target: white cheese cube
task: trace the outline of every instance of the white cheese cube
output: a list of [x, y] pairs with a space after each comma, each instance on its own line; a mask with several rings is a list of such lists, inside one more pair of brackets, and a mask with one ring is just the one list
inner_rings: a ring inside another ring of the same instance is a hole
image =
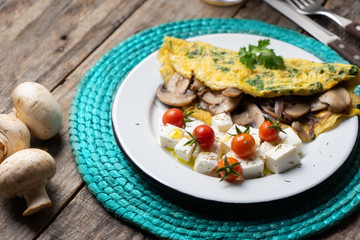
[[193, 134], [193, 131], [197, 126], [205, 124], [204, 122], [193, 118], [189, 118], [194, 121], [189, 122], [186, 122], [185, 125], [185, 131], [189, 132], [189, 133]]
[[231, 116], [225, 113], [220, 113], [222, 114], [218, 114], [212, 117], [212, 125], [214, 129], [216, 129], [221, 132], [225, 132], [228, 131], [233, 124], [232, 119], [231, 121]]
[[266, 160], [266, 153], [275, 147], [275, 146], [268, 142], [264, 141], [256, 150], [256, 155], [260, 156], [263, 160]]
[[234, 123], [227, 132], [227, 133], [232, 134], [237, 134], [236, 129], [237, 126], [242, 132], [246, 130], [246, 128], [242, 126], [235, 124]]
[[255, 141], [256, 145], [256, 147], [259, 147], [261, 143], [261, 140], [259, 136], [259, 129], [254, 128], [250, 127], [249, 132], [250, 135], [252, 135]]
[[202, 152], [195, 158], [194, 169], [195, 171], [203, 174], [207, 174], [211, 172], [218, 164], [218, 155], [212, 152]]
[[173, 149], [178, 142], [184, 137], [184, 131], [183, 129], [173, 125], [168, 124], [166, 125], [161, 125], [160, 128], [160, 144], [162, 147], [169, 148]]
[[191, 145], [193, 146], [188, 145], [184, 145], [189, 141], [188, 139], [184, 137], [178, 142], [174, 148], [174, 150], [177, 155], [177, 157], [187, 162], [189, 162], [192, 157], [192, 153], [195, 146], [195, 144]]
[[285, 133], [280, 132], [279, 137], [280, 135], [281, 141], [282, 143], [294, 146], [298, 149], [297, 150], [298, 153], [301, 152], [302, 141], [301, 140], [298, 136], [296, 132], [291, 128], [290, 127], [285, 129], [284, 130]]
[[227, 157], [232, 157], [238, 160], [243, 170], [243, 176], [245, 179], [249, 179], [254, 178], [261, 177], [263, 176], [264, 166], [264, 161], [259, 157], [255, 155], [253, 155], [251, 159], [246, 160], [239, 158], [234, 152], [230, 152], [227, 154]]
[[220, 150], [222, 154], [225, 154], [229, 152], [230, 150], [231, 152], [231, 142], [233, 138], [234, 137], [226, 133], [222, 138], [220, 142]]
[[275, 147], [266, 153], [266, 167], [271, 171], [275, 173], [281, 173], [297, 166], [301, 163], [300, 157], [299, 156], [297, 152], [297, 148], [295, 146], [284, 144], [280, 144]]

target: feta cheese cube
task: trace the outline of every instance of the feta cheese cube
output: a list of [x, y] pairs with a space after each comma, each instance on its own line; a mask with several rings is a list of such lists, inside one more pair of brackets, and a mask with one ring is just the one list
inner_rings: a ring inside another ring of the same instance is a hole
[[259, 136], [259, 129], [254, 128], [250, 127], [249, 132], [250, 135], [252, 135], [255, 141], [256, 145], [256, 147], [259, 147], [261, 143], [261, 140]]
[[230, 129], [230, 128], [233, 124], [231, 118], [231, 116], [225, 113], [220, 113], [222, 114], [218, 114], [212, 117], [212, 125], [214, 129], [216, 129], [221, 132], [225, 132]]
[[187, 162], [189, 162], [192, 157], [192, 152], [195, 146], [195, 144], [191, 145], [193, 146], [188, 145], [184, 145], [189, 141], [188, 139], [184, 137], [175, 145], [174, 150], [177, 155], [177, 157]]
[[231, 142], [233, 138], [234, 137], [226, 133], [222, 138], [220, 142], [220, 150], [222, 154], [225, 154], [229, 152], [230, 150], [231, 152]]
[[205, 124], [204, 122], [193, 118], [189, 118], [194, 121], [189, 122], [186, 122], [185, 125], [185, 131], [186, 131], [192, 134], [194, 129], [198, 126], [201, 125]]
[[302, 141], [301, 140], [298, 136], [296, 132], [291, 128], [289, 127], [290, 128], [285, 128], [284, 131], [285, 133], [280, 132], [279, 137], [280, 135], [281, 141], [282, 143], [294, 146], [298, 149], [297, 150], [298, 153], [301, 152]]
[[217, 167], [218, 163], [218, 155], [212, 152], [202, 152], [195, 158], [194, 169], [195, 171], [203, 174], [207, 174], [211, 172], [213, 169]]
[[266, 160], [266, 153], [275, 147], [275, 146], [268, 142], [264, 141], [256, 150], [256, 155], [260, 156], [263, 160]]
[[173, 125], [168, 124], [166, 125], [161, 125], [160, 128], [160, 144], [162, 147], [169, 148], [173, 149], [178, 142], [184, 137], [184, 131], [183, 129]]
[[251, 159], [245, 160], [240, 158], [233, 152], [229, 152], [229, 153], [225, 155], [228, 157], [232, 157], [238, 160], [243, 170], [243, 176], [245, 179], [249, 179], [254, 178], [261, 177], [263, 176], [264, 166], [264, 161], [259, 157], [255, 155], [253, 155]]
[[286, 144], [280, 144], [275, 147], [266, 153], [266, 167], [271, 171], [275, 173], [281, 173], [297, 166], [301, 163], [300, 157], [299, 156], [297, 152], [297, 148], [294, 146]]

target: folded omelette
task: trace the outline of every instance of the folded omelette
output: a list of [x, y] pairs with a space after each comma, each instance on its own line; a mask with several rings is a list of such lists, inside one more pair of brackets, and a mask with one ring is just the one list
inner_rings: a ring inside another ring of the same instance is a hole
[[[229, 88], [235, 88], [255, 98], [272, 98], [286, 96], [311, 96], [320, 94], [339, 85], [343, 86], [349, 93], [351, 101], [346, 112], [329, 114], [329, 110], [318, 111], [314, 114], [318, 117], [319, 121], [314, 127], [315, 134], [319, 134], [335, 126], [338, 121], [342, 116], [351, 117], [360, 114], [360, 112], [356, 105], [360, 103], [358, 96], [353, 93], [354, 88], [360, 83], [360, 75], [357, 67], [349, 64], [331, 63], [317, 63], [303, 59], [293, 58], [284, 58], [284, 67], [273, 69], [266, 68], [262, 65], [256, 65], [256, 69], [251, 69], [240, 62], [239, 52], [213, 46], [202, 42], [189, 42], [184, 40], [165, 36], [163, 46], [159, 51], [158, 59], [162, 64], [160, 72], [166, 84], [175, 72], [187, 79], [197, 79], [207, 87], [213, 91], [220, 91]], [[303, 124], [303, 127], [308, 130], [307, 124]]]

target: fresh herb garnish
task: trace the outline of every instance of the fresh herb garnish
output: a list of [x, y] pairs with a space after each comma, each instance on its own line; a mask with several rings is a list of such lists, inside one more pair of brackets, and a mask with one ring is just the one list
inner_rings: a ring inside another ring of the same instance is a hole
[[349, 74], [352, 75], [356, 75], [358, 72], [358, 68], [355, 66], [353, 64], [349, 70]]
[[284, 66], [284, 62], [282, 57], [281, 56], [277, 56], [272, 49], [266, 48], [268, 47], [270, 43], [270, 39], [266, 39], [264, 40], [259, 40], [258, 42], [258, 46], [253, 45], [249, 44], [248, 49], [247, 51], [245, 47], [244, 47], [240, 49], [239, 53], [241, 63], [242, 63], [251, 69], [255, 69], [255, 65], [263, 65], [267, 68], [274, 69], [278, 67], [282, 67]]
[[229, 165], [226, 154], [225, 156], [224, 163], [224, 167], [222, 167], [216, 170], [215, 173], [216, 174], [221, 173], [219, 172], [224, 172], [224, 174], [222, 178], [221, 177], [220, 182], [224, 180], [231, 174], [233, 174], [239, 177], [241, 177], [241, 174], [235, 171], [234, 168], [236, 166], [240, 164], [240, 162], [232, 163], [234, 164]]

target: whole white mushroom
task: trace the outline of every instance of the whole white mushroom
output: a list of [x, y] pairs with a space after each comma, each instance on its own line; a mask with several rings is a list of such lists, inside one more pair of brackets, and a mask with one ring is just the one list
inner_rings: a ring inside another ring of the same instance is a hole
[[16, 112], [17, 117], [23, 121], [29, 129], [34, 136], [38, 138], [43, 140], [48, 139], [56, 135], [60, 129], [62, 122], [62, 113], [61, 108], [59, 104], [49, 90], [42, 85], [34, 82], [25, 82], [18, 85], [15, 89], [12, 94], [12, 98]]
[[13, 114], [0, 114], [0, 163], [5, 159], [14, 153], [20, 150], [25, 149], [30, 147], [30, 132], [25, 124]]
[[30, 149], [21, 150], [13, 154], [0, 164], [0, 195], [10, 198], [17, 197], [23, 197], [27, 203], [27, 209], [23, 212], [23, 216], [31, 215], [44, 209], [50, 207], [52, 203], [47, 194], [45, 187], [48, 182], [54, 175], [56, 171], [56, 167], [55, 162], [51, 155], [43, 150], [30, 148]]

